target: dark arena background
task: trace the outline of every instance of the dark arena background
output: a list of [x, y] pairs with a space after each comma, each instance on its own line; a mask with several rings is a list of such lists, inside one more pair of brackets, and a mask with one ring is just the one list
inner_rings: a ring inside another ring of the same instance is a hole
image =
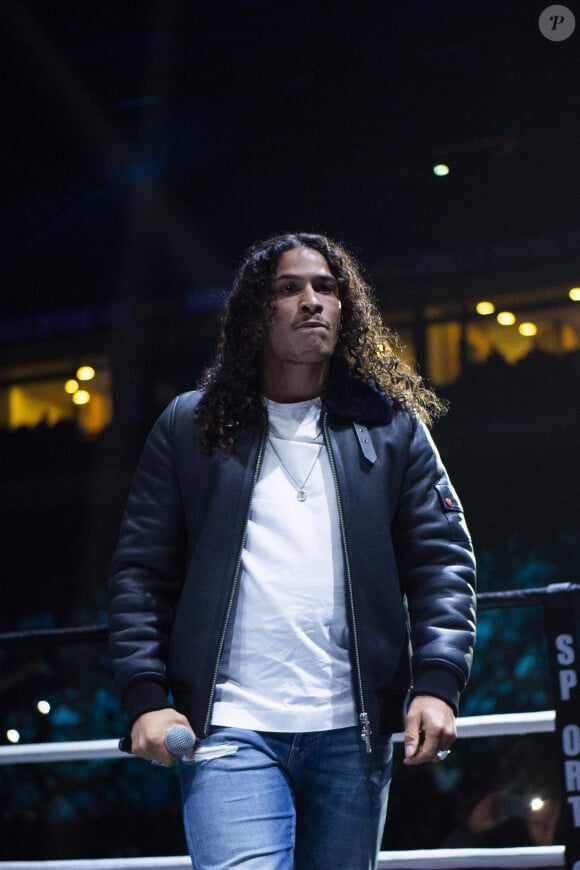
[[[131, 859], [184, 855], [176, 777], [135, 760], [114, 757], [12, 762], [25, 746], [117, 739], [126, 730], [106, 655], [106, 577], [130, 477], [145, 435], [159, 412], [177, 392], [193, 387], [214, 346], [223, 294], [243, 250], [256, 239], [291, 229], [326, 232], [351, 248], [367, 269], [385, 322], [399, 330], [407, 354], [451, 406], [433, 433], [465, 506], [479, 560], [480, 626], [473, 678], [463, 702], [462, 717], [536, 717], [544, 724], [461, 737], [446, 764], [404, 769], [398, 748], [383, 850], [400, 851], [483, 845], [513, 850], [511, 867], [580, 866], [580, 714], [575, 666], [578, 635], [574, 614], [580, 571], [580, 4], [501, 0], [409, 0], [360, 3], [181, 0], [77, 2], [65, 0], [3, 0], [0, 36], [1, 219], [0, 250], [0, 525], [2, 588], [0, 619], [0, 867], [26, 867], [37, 861], [117, 858]], [[466, 841], [467, 819], [478, 802], [497, 788], [525, 798], [526, 808], [484, 841]], [[528, 819], [551, 803], [559, 817], [548, 843], [532, 838]], [[483, 866], [466, 863], [421, 864], [418, 857], [409, 867]], [[543, 847], [542, 864], [526, 850]], [[60, 630], [90, 628], [71, 638]]]

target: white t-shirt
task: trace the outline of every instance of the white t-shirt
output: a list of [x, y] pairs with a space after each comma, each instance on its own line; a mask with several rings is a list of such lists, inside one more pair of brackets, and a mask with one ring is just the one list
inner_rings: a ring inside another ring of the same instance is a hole
[[[300, 732], [346, 727], [358, 723], [353, 692], [345, 604], [344, 564], [335, 489], [319, 423], [320, 399], [290, 404], [279, 404], [265, 399], [270, 428], [269, 433], [276, 450], [267, 440], [260, 474], [253, 496], [237, 596], [220, 664], [211, 724], [267, 731]], [[307, 499], [299, 502], [296, 492], [312, 470], [303, 488]]]

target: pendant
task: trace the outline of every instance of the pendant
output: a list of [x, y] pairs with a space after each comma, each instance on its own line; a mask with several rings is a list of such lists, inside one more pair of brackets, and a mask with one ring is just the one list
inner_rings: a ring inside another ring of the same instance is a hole
[[306, 492], [302, 489], [301, 489], [297, 491], [297, 500], [301, 502], [305, 501], [307, 497]]

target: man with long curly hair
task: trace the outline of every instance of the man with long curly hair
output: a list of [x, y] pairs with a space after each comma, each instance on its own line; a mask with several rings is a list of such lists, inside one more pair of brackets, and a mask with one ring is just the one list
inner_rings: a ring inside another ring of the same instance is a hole
[[442, 759], [453, 742], [458, 701], [469, 674], [474, 638], [474, 558], [461, 506], [426, 427], [445, 407], [416, 372], [397, 357], [398, 338], [383, 326], [359, 266], [342, 246], [321, 235], [300, 233], [277, 236], [252, 246], [239, 269], [224, 312], [221, 338], [213, 364], [203, 374], [199, 390], [176, 397], [156, 423], [147, 441], [130, 492], [111, 572], [111, 648], [118, 684], [130, 717], [132, 752], [151, 761], [170, 766], [176, 760], [165, 744], [165, 735], [173, 725], [187, 726], [197, 735], [194, 751], [180, 761], [184, 824], [193, 867], [203, 870], [239, 867], [266, 870], [360, 870], [375, 867], [385, 818], [392, 759], [391, 734], [405, 726], [405, 762], [412, 765]]

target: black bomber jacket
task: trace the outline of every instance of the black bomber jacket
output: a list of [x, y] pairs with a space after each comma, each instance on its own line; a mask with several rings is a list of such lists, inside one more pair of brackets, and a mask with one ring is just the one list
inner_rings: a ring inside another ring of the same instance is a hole
[[[470, 670], [475, 632], [475, 562], [460, 503], [426, 427], [369, 385], [354, 380], [343, 366], [334, 366], [322, 404], [322, 429], [335, 482], [343, 538], [353, 680], [364, 735], [401, 730], [406, 699], [420, 694], [437, 696], [456, 710]], [[198, 737], [207, 733], [220, 654], [234, 603], [253, 488], [259, 472], [266, 431], [242, 431], [233, 457], [214, 450], [211, 456], [201, 450], [194, 410], [202, 394], [193, 391], [176, 397], [157, 420], [146, 442], [134, 476], [112, 562], [110, 580], [110, 646], [116, 681], [131, 722], [143, 713], [173, 705], [187, 716]]]

